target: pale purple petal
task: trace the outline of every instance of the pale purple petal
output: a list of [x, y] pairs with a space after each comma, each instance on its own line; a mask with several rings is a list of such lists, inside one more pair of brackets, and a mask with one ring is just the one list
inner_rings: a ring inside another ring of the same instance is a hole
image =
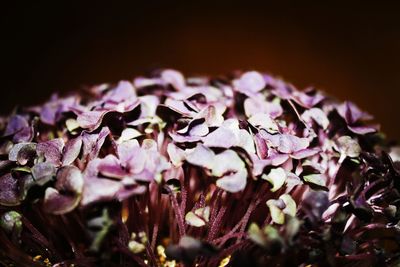
[[79, 155], [81, 151], [82, 145], [82, 137], [80, 136], [76, 137], [76, 138], [68, 140], [64, 148], [64, 151], [62, 159], [62, 164], [63, 166], [72, 164], [76, 159]]
[[245, 168], [233, 174], [224, 176], [216, 181], [216, 185], [221, 188], [229, 192], [234, 193], [241, 191], [245, 188], [248, 174]]
[[281, 152], [284, 153], [291, 153], [299, 151], [304, 149], [308, 147], [309, 145], [309, 140], [306, 138], [301, 138], [293, 135], [287, 134], [284, 134], [280, 135], [279, 145], [277, 149]]
[[236, 143], [236, 137], [233, 131], [230, 129], [224, 127], [220, 127], [203, 138], [203, 142], [205, 146], [212, 147], [218, 147], [229, 148], [235, 145]]
[[0, 177], [0, 204], [6, 206], [12, 206], [19, 205], [20, 203], [20, 194], [19, 189], [18, 180], [12, 177], [11, 174], [6, 174]]
[[64, 146], [64, 142], [62, 138], [58, 138], [47, 141], [39, 143], [37, 146], [36, 150], [38, 154], [38, 155], [42, 155], [45, 157], [46, 161], [54, 164], [55, 165], [61, 165], [62, 151]]
[[42, 162], [34, 165], [31, 170], [32, 172], [33, 177], [38, 185], [43, 185], [52, 179], [55, 174], [56, 174], [56, 170], [55, 166], [51, 163], [47, 162]]
[[101, 159], [101, 160], [98, 165], [98, 172], [103, 176], [113, 178], [120, 179], [124, 178], [127, 174], [127, 173], [122, 167], [119, 160], [113, 155], [107, 155], [105, 158]]
[[91, 131], [99, 127], [102, 122], [102, 120], [106, 113], [111, 111], [105, 110], [101, 110], [103, 111], [90, 111], [82, 112], [84, 113], [78, 115], [77, 120], [78, 123], [81, 128], [87, 129]]
[[232, 150], [225, 150], [225, 151], [221, 153], [216, 155], [212, 161], [214, 163], [212, 167], [212, 175], [215, 176], [219, 177], [229, 172], [232, 172], [239, 171], [246, 168], [244, 163], [238, 155]]
[[371, 125], [365, 126], [350, 126], [349, 124], [348, 129], [354, 133], [361, 135], [369, 134], [370, 133], [374, 133], [378, 131], [379, 130], [379, 126], [373, 125], [372, 127]]
[[292, 158], [297, 159], [301, 159], [310, 157], [315, 155], [321, 152], [322, 151], [318, 148], [308, 148], [300, 150], [299, 150], [295, 152], [291, 155]]
[[22, 116], [18, 115], [13, 115], [10, 119], [4, 134], [6, 136], [10, 135], [14, 135], [12, 140], [16, 143], [23, 142], [28, 142], [32, 140], [33, 135], [33, 131], [26, 118]]
[[165, 83], [170, 84], [176, 89], [179, 90], [183, 90], [185, 87], [185, 80], [183, 74], [175, 70], [169, 69], [166, 70], [162, 71], [161, 76], [161, 78]]
[[236, 89], [237, 90], [246, 94], [250, 94], [250, 95], [258, 92], [265, 88], [266, 84], [266, 82], [264, 78], [259, 72], [254, 71], [250, 71], [241, 75], [241, 77], [233, 82]]
[[33, 143], [23, 142], [24, 143], [19, 143], [14, 145], [11, 149], [9, 153], [8, 158], [10, 161], [15, 161], [19, 163], [21, 165], [25, 165], [29, 161], [33, 159], [36, 155], [37, 144]]
[[83, 190], [84, 182], [83, 176], [81, 172], [77, 167], [73, 166], [65, 166], [60, 169], [57, 174], [57, 178], [55, 188], [50, 187], [46, 189], [43, 206], [44, 210], [47, 212], [55, 214], [63, 214], [67, 213], [71, 211], [78, 206], [81, 198], [81, 194]]
[[136, 139], [132, 139], [132, 140], [125, 141], [118, 145], [117, 149], [118, 155], [119, 160], [120, 158], [121, 164], [126, 167], [129, 161], [133, 156], [134, 152], [135, 154], [134, 150], [140, 147], [139, 143]]
[[97, 134], [92, 134], [85, 132], [82, 134], [83, 150], [83, 157], [87, 157], [87, 160], [91, 160], [97, 157], [103, 145], [106, 138], [110, 133], [110, 131], [108, 127], [103, 127], [99, 133]]
[[213, 167], [215, 154], [212, 150], [205, 146], [201, 144], [198, 144], [193, 150], [187, 153], [186, 157], [186, 161], [194, 165], [207, 168], [210, 169]]

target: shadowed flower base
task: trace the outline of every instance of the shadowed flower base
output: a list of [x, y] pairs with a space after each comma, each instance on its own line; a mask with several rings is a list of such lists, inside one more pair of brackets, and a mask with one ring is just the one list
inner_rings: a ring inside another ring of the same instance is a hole
[[177, 71], [167, 69], [115, 85], [103, 84], [67, 97], [53, 96], [45, 105], [17, 109], [11, 116], [0, 119], [0, 261], [6, 266], [275, 266], [395, 266], [400, 264], [399, 226], [400, 212], [400, 150], [385, 140], [378, 127], [369, 123], [372, 117], [350, 102], [341, 103], [312, 88], [300, 91], [293, 86], [269, 75], [253, 71], [212, 78], [206, 77], [185, 77]]

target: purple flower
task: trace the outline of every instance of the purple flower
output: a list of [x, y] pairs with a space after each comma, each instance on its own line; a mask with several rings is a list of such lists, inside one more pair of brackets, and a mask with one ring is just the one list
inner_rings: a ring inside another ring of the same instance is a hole
[[43, 105], [19, 110], [0, 122], [0, 250], [0, 261], [20, 266], [52, 265], [101, 266], [168, 266], [178, 264], [202, 266], [307, 266], [397, 265], [399, 256], [399, 206], [400, 152], [377, 133], [378, 127], [366, 123], [373, 118], [350, 102], [340, 103], [312, 87], [302, 91], [280, 79], [256, 71], [240, 72], [218, 77], [186, 77], [176, 70], [166, 69], [128, 81], [94, 86], [84, 93], [61, 97], [55, 95]]

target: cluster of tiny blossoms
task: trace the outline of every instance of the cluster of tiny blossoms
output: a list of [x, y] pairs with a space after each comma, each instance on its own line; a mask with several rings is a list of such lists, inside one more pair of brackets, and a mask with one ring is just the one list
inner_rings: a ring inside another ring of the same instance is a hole
[[389, 146], [376, 126], [368, 122], [373, 118], [350, 102], [341, 103], [312, 88], [300, 91], [290, 84], [269, 75], [252, 71], [217, 77], [185, 77], [178, 71], [167, 69], [113, 85], [104, 84], [64, 97], [54, 96], [43, 105], [16, 109], [11, 116], [0, 118], [0, 261], [7, 266], [279, 266], [395, 265], [400, 263], [400, 211], [400, 156], [399, 149]]

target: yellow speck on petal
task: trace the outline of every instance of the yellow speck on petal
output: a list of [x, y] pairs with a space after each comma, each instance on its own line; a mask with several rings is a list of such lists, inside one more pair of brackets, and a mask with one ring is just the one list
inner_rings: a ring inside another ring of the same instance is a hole
[[49, 259], [47, 258], [43, 260], [42, 255], [38, 255], [32, 258], [34, 259], [31, 259], [35, 262], [39, 262], [44, 263], [46, 267], [51, 267], [52, 265]]
[[126, 222], [129, 216], [129, 211], [128, 207], [127, 202], [123, 202], [123, 205], [121, 214], [121, 218], [123, 223], [127, 223]]
[[166, 261], [164, 265], [162, 266], [167, 267], [176, 267], [177, 265], [175, 260], [171, 261]]
[[45, 263], [46, 267], [51, 267], [52, 265], [49, 259], [47, 257], [43, 262]]
[[220, 262], [219, 267], [224, 267], [228, 265], [230, 261], [231, 257], [231, 255], [229, 255], [226, 257]]
[[34, 262], [35, 260], [35, 262], [40, 260], [42, 257], [41, 255], [38, 255], [34, 257], [33, 260]]
[[165, 263], [166, 259], [165, 249], [162, 245], [158, 245], [157, 248], [157, 252], [159, 259], [160, 263], [163, 264]]

